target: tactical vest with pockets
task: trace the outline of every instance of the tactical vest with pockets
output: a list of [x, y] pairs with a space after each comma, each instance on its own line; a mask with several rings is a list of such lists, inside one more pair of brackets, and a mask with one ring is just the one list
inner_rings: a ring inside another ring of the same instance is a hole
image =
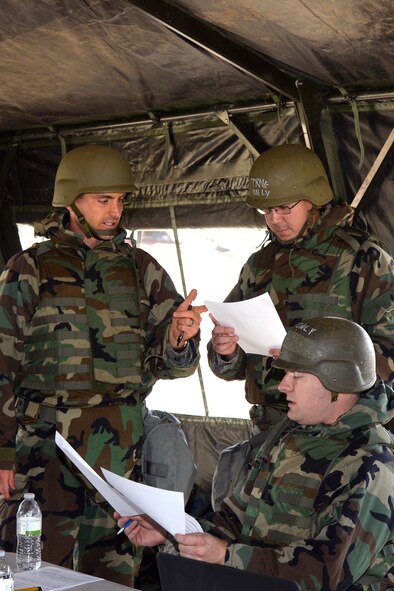
[[39, 274], [40, 300], [27, 332], [19, 388], [48, 393], [64, 389], [70, 393], [69, 403], [76, 406], [86, 404], [86, 395], [80, 402], [77, 391], [101, 392], [109, 385], [123, 384], [136, 389], [140, 385], [144, 351], [144, 326], [150, 310], [148, 298], [139, 278], [131, 247], [128, 254], [122, 256], [106, 247], [92, 249], [82, 256], [74, 247], [54, 247], [50, 241], [35, 245]]

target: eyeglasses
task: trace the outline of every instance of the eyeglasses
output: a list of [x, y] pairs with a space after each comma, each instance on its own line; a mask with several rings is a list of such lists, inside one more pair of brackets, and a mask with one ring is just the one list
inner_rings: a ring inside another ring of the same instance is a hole
[[268, 215], [272, 214], [273, 210], [276, 214], [283, 215], [289, 215], [294, 207], [302, 200], [300, 200], [290, 206], [288, 205], [283, 205], [275, 207], [263, 208], [259, 208], [258, 211], [264, 215]]

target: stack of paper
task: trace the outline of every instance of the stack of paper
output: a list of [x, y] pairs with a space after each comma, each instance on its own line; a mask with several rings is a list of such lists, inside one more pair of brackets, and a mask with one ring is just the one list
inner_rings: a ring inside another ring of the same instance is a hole
[[190, 533], [203, 531], [200, 524], [191, 516], [184, 512], [184, 497], [182, 492], [175, 492], [153, 487], [132, 481], [102, 468], [105, 480], [97, 474], [57, 431], [55, 438], [56, 444], [61, 449], [80, 471], [118, 513], [123, 516], [129, 516], [145, 514], [150, 517], [172, 535]]

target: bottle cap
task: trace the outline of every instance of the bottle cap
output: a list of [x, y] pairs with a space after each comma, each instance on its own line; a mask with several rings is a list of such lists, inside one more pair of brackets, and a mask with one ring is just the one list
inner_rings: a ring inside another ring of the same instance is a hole
[[24, 493], [24, 498], [27, 499], [34, 499], [35, 497], [35, 493]]

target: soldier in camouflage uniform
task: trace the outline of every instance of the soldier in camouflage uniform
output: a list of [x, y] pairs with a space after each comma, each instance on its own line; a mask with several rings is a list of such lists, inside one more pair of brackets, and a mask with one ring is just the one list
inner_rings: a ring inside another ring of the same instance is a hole
[[[167, 542], [166, 551], [177, 551], [183, 556], [297, 581], [303, 591], [386, 591], [394, 589], [394, 437], [382, 424], [394, 416], [394, 391], [383, 381], [376, 382], [374, 346], [366, 331], [354, 322], [338, 317], [322, 317], [299, 323], [286, 334], [280, 354], [274, 365], [286, 372], [278, 388], [287, 398], [288, 418], [271, 429], [270, 436], [256, 452], [249, 474], [222, 503], [219, 511], [210, 514], [200, 521], [205, 533], [176, 535], [177, 547]], [[125, 530], [132, 543], [165, 544], [163, 530], [136, 516], [134, 523]], [[120, 518], [117, 524], [122, 525], [126, 518]]]
[[[268, 150], [258, 157], [250, 170], [248, 205], [258, 209], [264, 214], [269, 231], [268, 238], [260, 250], [252, 254], [242, 269], [237, 284], [226, 298], [226, 302], [247, 300], [268, 292], [286, 329], [303, 320], [322, 315], [332, 315], [351, 319], [365, 328], [372, 338], [376, 351], [378, 376], [392, 384], [394, 373], [393, 347], [394, 339], [393, 289], [394, 281], [393, 260], [375, 238], [352, 226], [353, 210], [346, 204], [333, 205], [333, 193], [321, 162], [312, 151], [301, 145], [282, 145]], [[283, 373], [272, 367], [273, 358], [244, 353], [237, 343], [238, 338], [231, 327], [221, 327], [216, 322], [208, 348], [209, 364], [214, 374], [225, 380], [245, 380], [246, 399], [252, 404], [251, 415], [260, 430], [265, 430], [282, 418], [287, 404], [277, 387]]]
[[43, 559], [124, 584], [133, 585], [133, 553], [125, 536], [117, 536], [111, 508], [92, 492], [56, 448], [54, 436], [57, 429], [97, 472], [102, 466], [127, 477], [139, 478], [133, 471], [143, 442], [142, 406], [157, 379], [172, 379], [191, 375], [197, 367], [201, 307], [192, 307], [195, 290], [184, 300], [177, 292], [170, 277], [154, 258], [142, 250], [125, 242], [126, 232], [119, 224], [123, 208], [135, 187], [129, 163], [116, 151], [106, 146], [82, 146], [71, 151], [61, 160], [56, 176], [53, 203], [55, 211], [43, 224], [43, 231], [48, 239], [12, 257], [0, 278], [0, 384], [1, 406], [0, 449], [0, 509], [2, 545], [9, 551], [15, 550], [15, 513], [25, 491], [34, 492], [43, 513]]

